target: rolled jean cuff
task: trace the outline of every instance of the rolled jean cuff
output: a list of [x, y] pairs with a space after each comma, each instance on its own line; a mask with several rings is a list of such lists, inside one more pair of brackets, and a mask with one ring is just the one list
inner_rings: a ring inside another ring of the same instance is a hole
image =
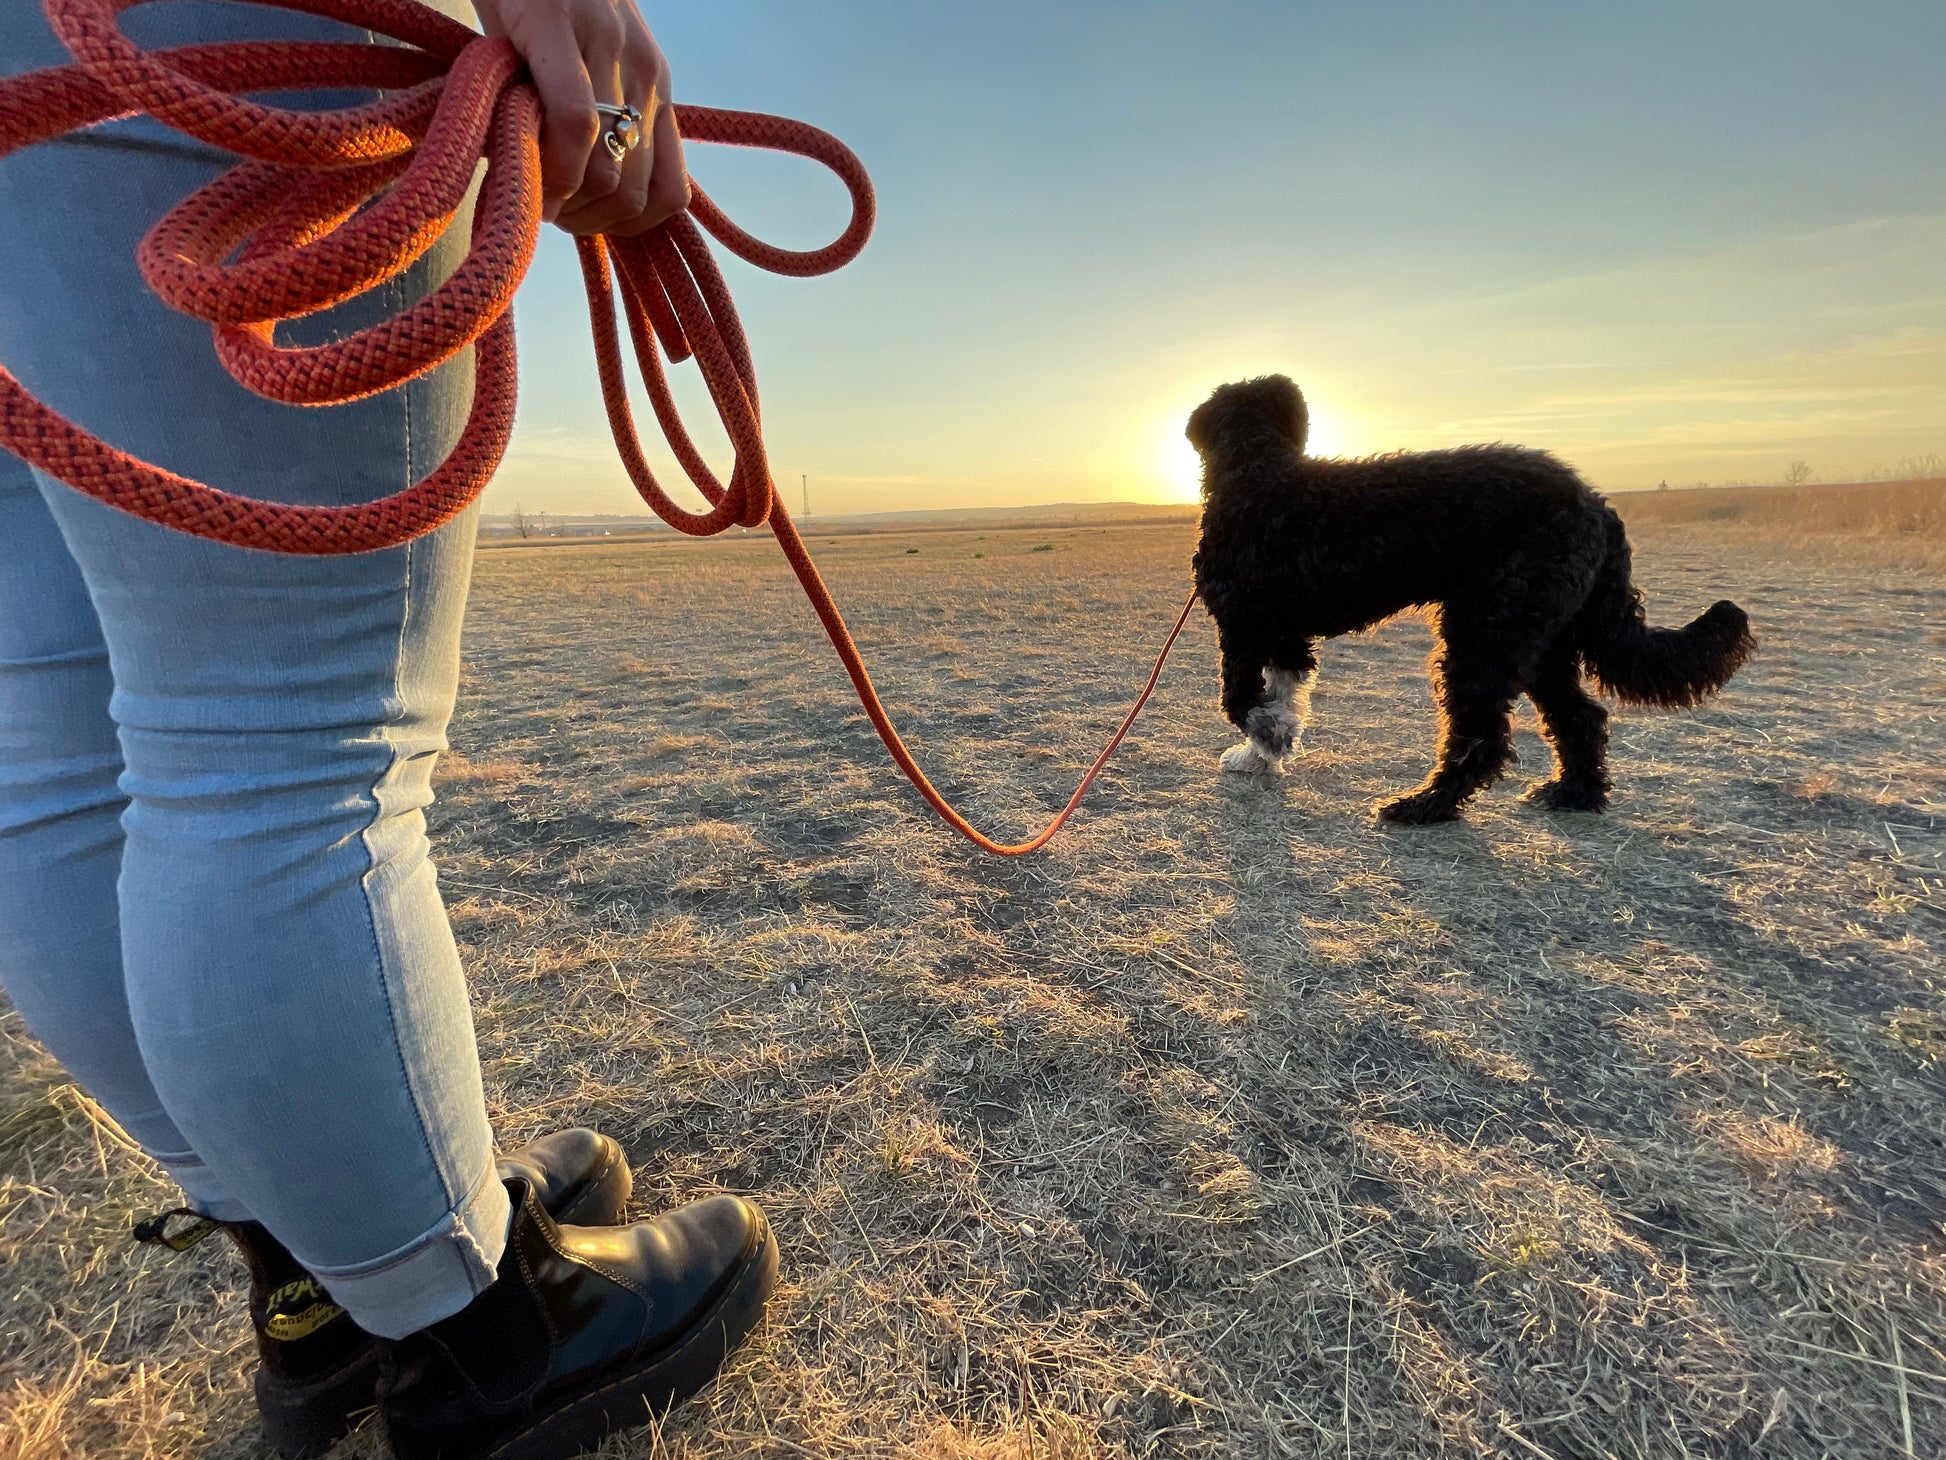
[[172, 1181], [183, 1191], [187, 1206], [200, 1214], [224, 1222], [252, 1221], [252, 1213], [240, 1200], [233, 1196], [226, 1184], [197, 1155], [164, 1153], [151, 1150], [146, 1153], [165, 1170]]
[[381, 1258], [351, 1267], [335, 1268], [304, 1264], [362, 1329], [380, 1337], [396, 1340], [458, 1312], [494, 1282], [506, 1243], [512, 1203], [492, 1161], [469, 1197], [430, 1230]]

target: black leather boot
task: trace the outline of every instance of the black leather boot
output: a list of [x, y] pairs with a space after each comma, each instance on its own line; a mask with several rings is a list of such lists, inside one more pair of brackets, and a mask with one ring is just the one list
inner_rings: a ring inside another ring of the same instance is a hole
[[645, 1423], [704, 1386], [758, 1321], [776, 1280], [779, 1252], [767, 1222], [756, 1205], [735, 1196], [712, 1197], [628, 1226], [596, 1230], [557, 1225], [524, 1180], [507, 1182], [516, 1213], [496, 1282], [461, 1312], [392, 1345], [378, 1396], [396, 1460], [559, 1460], [597, 1445], [610, 1431]]
[[[223, 1223], [179, 1208], [137, 1224], [134, 1238], [183, 1251], [219, 1230], [233, 1241], [250, 1274], [249, 1308], [260, 1358], [253, 1385], [267, 1436], [281, 1454], [294, 1459], [319, 1454], [345, 1434], [358, 1414], [374, 1407], [382, 1344], [356, 1324], [266, 1228], [255, 1222]], [[591, 1130], [578, 1128], [550, 1134], [498, 1161], [500, 1177], [525, 1181], [542, 1205], [562, 1220], [589, 1227], [621, 1222], [632, 1179], [619, 1144]]]

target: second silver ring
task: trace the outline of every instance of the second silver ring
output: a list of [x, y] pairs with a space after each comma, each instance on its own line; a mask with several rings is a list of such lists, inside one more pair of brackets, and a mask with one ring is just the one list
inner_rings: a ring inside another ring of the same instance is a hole
[[620, 164], [628, 152], [640, 146], [643, 140], [643, 114], [638, 108], [624, 104], [610, 104], [596, 102], [595, 111], [608, 122], [601, 134], [601, 140], [612, 158]]

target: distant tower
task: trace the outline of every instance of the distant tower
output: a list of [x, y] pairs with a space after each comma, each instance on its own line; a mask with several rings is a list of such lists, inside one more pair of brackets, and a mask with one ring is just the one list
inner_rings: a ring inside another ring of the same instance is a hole
[[808, 497], [808, 474], [801, 474], [802, 508], [802, 515], [808, 521], [809, 516]]

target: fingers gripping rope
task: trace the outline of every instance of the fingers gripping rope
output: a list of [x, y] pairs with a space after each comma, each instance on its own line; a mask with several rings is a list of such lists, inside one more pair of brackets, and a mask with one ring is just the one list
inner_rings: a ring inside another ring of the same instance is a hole
[[[541, 211], [538, 99], [510, 42], [480, 35], [412, 0], [264, 0], [366, 27], [403, 46], [248, 41], [143, 52], [119, 31], [118, 14], [136, 0], [45, 0], [49, 22], [77, 64], [0, 81], [0, 156], [114, 118], [140, 112], [244, 160], [171, 210], [142, 241], [137, 258], [147, 283], [170, 306], [210, 322], [219, 360], [246, 389], [290, 405], [336, 405], [395, 387], [474, 345], [477, 381], [470, 416], [452, 453], [427, 477], [391, 497], [347, 507], [296, 507], [249, 498], [192, 481], [115, 449], [44, 405], [0, 366], [0, 444], [81, 492], [165, 527], [237, 546], [297, 554], [355, 553], [395, 546], [437, 528], [476, 500], [501, 461], [511, 435], [517, 380], [510, 304], [533, 256]], [[830, 134], [787, 118], [679, 104], [675, 113], [686, 140], [781, 150], [827, 166], [849, 189], [853, 213], [842, 235], [821, 249], [791, 252], [750, 236], [697, 188], [689, 211], [643, 237], [578, 239], [603, 399], [621, 459], [640, 495], [670, 526], [694, 536], [769, 523], [839, 655], [869, 717], [900, 768], [952, 829], [989, 852], [1013, 856], [1041, 848], [1070, 816], [1145, 704], [1194, 600], [1185, 605], [1143, 691], [1062, 812], [1033, 840], [1003, 845], [976, 831], [930, 784], [892, 727], [836, 606], [772, 487], [749, 345], [703, 230], [741, 258], [768, 271], [802, 278], [839, 269], [861, 253], [876, 212], [871, 182], [857, 156]], [[430, 248], [456, 216], [482, 155], [487, 163], [466, 260], [450, 278], [406, 311], [330, 344], [295, 349], [274, 343], [275, 325], [337, 305], [398, 275]], [[660, 428], [709, 509], [699, 514], [677, 505], [649, 471], [628, 403], [614, 299], [619, 285], [627, 331]], [[735, 452], [727, 485], [712, 473], [682, 423], [659, 356], [695, 358]], [[381, 99], [345, 109], [301, 113], [247, 100], [245, 93], [316, 88], [381, 90]]]

